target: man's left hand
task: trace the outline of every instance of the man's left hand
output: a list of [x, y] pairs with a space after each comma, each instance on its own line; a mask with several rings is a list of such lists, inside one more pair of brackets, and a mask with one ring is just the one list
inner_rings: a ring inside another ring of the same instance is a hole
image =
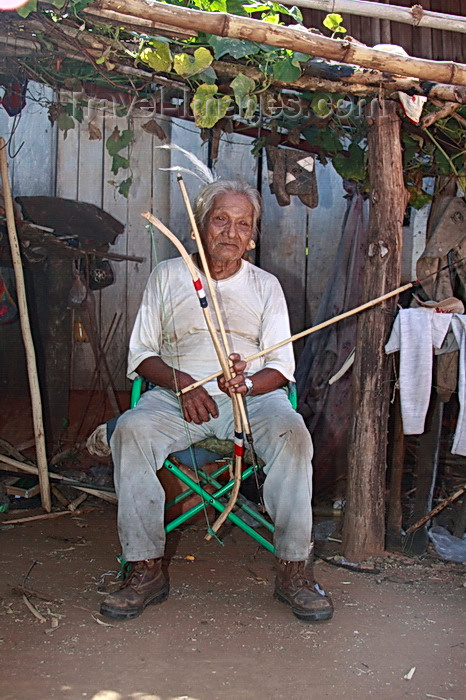
[[245, 395], [247, 393], [248, 389], [244, 381], [245, 379], [244, 371], [246, 367], [247, 363], [243, 360], [239, 354], [234, 353], [229, 356], [229, 360], [231, 361], [231, 372], [233, 376], [230, 380], [226, 380], [223, 375], [218, 378], [218, 385], [221, 390], [228, 395], [235, 394]]

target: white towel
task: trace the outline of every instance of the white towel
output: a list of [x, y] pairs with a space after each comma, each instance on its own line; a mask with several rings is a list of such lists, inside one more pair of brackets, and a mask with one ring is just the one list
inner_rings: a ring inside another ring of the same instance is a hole
[[385, 350], [387, 354], [400, 350], [400, 368], [399, 372], [400, 390], [400, 400], [404, 434], [422, 434], [424, 430], [425, 420], [430, 400], [432, 381], [433, 349], [440, 348], [447, 334], [453, 314], [447, 313], [439, 313], [432, 309], [426, 308], [410, 308], [400, 310], [395, 320], [389, 340], [385, 346]]

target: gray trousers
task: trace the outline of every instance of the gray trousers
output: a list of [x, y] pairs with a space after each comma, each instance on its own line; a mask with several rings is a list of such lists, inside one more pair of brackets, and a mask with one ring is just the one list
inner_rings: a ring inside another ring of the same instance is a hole
[[[165, 543], [164, 518], [165, 493], [156, 474], [170, 453], [186, 449], [189, 445], [214, 435], [221, 439], [232, 439], [234, 432], [231, 400], [227, 395], [215, 396], [220, 416], [200, 425], [184, 422], [177, 397], [171, 391], [157, 387], [143, 394], [136, 407], [127, 411], [119, 417], [110, 441], [115, 471], [115, 485], [118, 498], [118, 528], [124, 560], [136, 561], [164, 556]], [[256, 454], [264, 460], [266, 477], [263, 494], [265, 506], [275, 526], [274, 540], [275, 554], [281, 559], [289, 561], [306, 560], [310, 552], [312, 531], [312, 440], [301, 416], [293, 410], [283, 389], [268, 394], [247, 398], [247, 407]]]

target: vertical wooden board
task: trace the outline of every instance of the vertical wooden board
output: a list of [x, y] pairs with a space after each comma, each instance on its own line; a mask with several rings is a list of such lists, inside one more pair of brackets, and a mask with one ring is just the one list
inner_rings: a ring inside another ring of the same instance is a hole
[[[465, 57], [466, 48], [465, 47], [466, 42], [464, 35], [465, 34], [448, 31], [442, 31], [443, 55], [445, 60], [450, 60], [458, 62], [463, 62]], [[457, 0], [442, 0], [442, 7], [441, 12], [446, 14], [457, 15], [465, 15], [466, 11], [466, 6], [459, 9]], [[464, 5], [463, 1], [460, 5]]]
[[[195, 251], [195, 245], [190, 236], [190, 227], [185, 205], [176, 178], [176, 171], [169, 174], [170, 180], [170, 208], [169, 227], [173, 233], [177, 235], [190, 252]], [[189, 151], [206, 165], [208, 161], [208, 143], [201, 141], [199, 129], [190, 123], [183, 122], [178, 119], [172, 119], [172, 126], [171, 143], [181, 147]], [[190, 201], [194, 202], [195, 197], [205, 183], [192, 174], [182, 172], [183, 177]], [[171, 167], [181, 166], [195, 172], [195, 166], [180, 152], [173, 150], [171, 154]], [[158, 247], [160, 259], [174, 257], [178, 255], [171, 243], [162, 241], [160, 235], [158, 239], [159, 243]]]
[[152, 196], [158, 197], [159, 193], [152, 191], [153, 149], [153, 143], [156, 138], [142, 129], [141, 120], [134, 117], [132, 127], [134, 136], [130, 151], [130, 157], [133, 180], [128, 198], [127, 249], [129, 255], [145, 258], [142, 263], [128, 261], [126, 271], [128, 276], [127, 319], [128, 328], [132, 328], [146, 282], [151, 270], [151, 238], [147, 227], [147, 221], [140, 214], [152, 208]]
[[292, 333], [300, 332], [304, 326], [305, 297], [306, 235], [307, 208], [297, 197], [293, 196], [289, 206], [283, 207], [279, 206], [275, 197], [270, 191], [267, 168], [264, 168], [262, 185], [263, 211], [261, 220], [260, 243], [260, 267], [272, 273], [279, 279], [284, 291], [289, 310]]
[[[86, 117], [80, 127], [79, 173], [78, 180], [78, 201], [85, 202], [101, 207], [103, 199], [103, 171], [104, 149], [104, 142], [103, 138], [90, 140], [89, 123]], [[97, 112], [92, 119], [93, 126], [103, 132], [103, 113]]]
[[[432, 59], [432, 32], [431, 28], [423, 28], [415, 27], [413, 30], [413, 41], [411, 50], [406, 49], [411, 55], [428, 59]], [[431, 0], [423, 0], [422, 7], [423, 5], [424, 10], [431, 10]]]
[[309, 226], [308, 259], [306, 287], [307, 307], [306, 326], [310, 326], [318, 308], [323, 293], [328, 282], [328, 277], [341, 236], [343, 219], [346, 208], [346, 201], [343, 197], [345, 193], [342, 184], [342, 180], [331, 164], [323, 166], [319, 162], [316, 169], [319, 199], [319, 206], [309, 211]]
[[443, 42], [442, 31], [437, 29], [432, 29], [432, 60], [442, 60], [443, 56]]
[[54, 128], [48, 118], [48, 112], [41, 102], [46, 101], [51, 101], [53, 93], [51, 89], [38, 83], [32, 82], [28, 84], [27, 95], [27, 103], [17, 120], [17, 125], [13, 137], [10, 152], [16, 154], [12, 161], [10, 177], [13, 195], [53, 195], [55, 179], [55, 143]]
[[218, 158], [213, 169], [217, 177], [233, 179], [239, 177], [244, 179], [252, 185], [257, 187], [258, 167], [258, 159], [251, 154], [252, 144], [252, 138], [238, 134], [223, 134], [220, 141]]
[[[361, 40], [365, 45], [371, 46], [373, 42], [374, 33], [374, 19], [369, 17], [361, 17]], [[345, 26], [345, 21], [343, 21], [343, 26]]]
[[[115, 277], [114, 284], [101, 291], [101, 324], [103, 339], [116, 313], [122, 313], [121, 320], [114, 334], [113, 339], [107, 354], [107, 359], [117, 388], [121, 390], [129, 387], [126, 377], [127, 353], [130, 329], [128, 321], [128, 306], [127, 293], [131, 294], [131, 289], [128, 285], [127, 268], [127, 262], [113, 262], [112, 266]], [[125, 225], [125, 231], [116, 238], [115, 245], [109, 247], [109, 252], [127, 255], [129, 247], [127, 225], [128, 227], [128, 199], [118, 192], [118, 188], [114, 183], [119, 183], [127, 178], [130, 174], [128, 170], [120, 170], [116, 176], [111, 171], [111, 165], [112, 159], [104, 148], [103, 183], [103, 209]], [[129, 128], [128, 117], [116, 117], [114, 111], [109, 105], [109, 110], [105, 112], [103, 137], [105, 142], [116, 126], [120, 133]], [[118, 154], [129, 159], [129, 148], [125, 148]], [[131, 197], [131, 189], [128, 196]]]
[[[179, 186], [166, 169], [171, 167], [172, 159], [172, 152], [168, 149], [160, 147], [165, 145], [154, 136], [152, 162], [151, 185], [152, 199], [149, 207], [164, 224], [171, 228], [172, 195], [171, 188], [176, 187], [175, 194], [180, 196]], [[159, 261], [175, 256], [176, 252], [172, 244], [158, 231], [149, 227], [145, 229], [150, 245], [150, 256], [151, 270]], [[172, 119], [159, 116], [157, 120], [167, 136], [167, 144], [172, 142]]]
[[[85, 109], [84, 118], [79, 129], [80, 140], [79, 147], [77, 194], [77, 200], [101, 207], [103, 196], [102, 180], [103, 176], [103, 150], [104, 146], [103, 139], [90, 140], [89, 123], [89, 112]], [[90, 343], [79, 343], [75, 345], [74, 360], [74, 370], [73, 375], [79, 387], [90, 386], [96, 364], [94, 355]], [[99, 309], [100, 307], [100, 292], [91, 290], [90, 294], [93, 298], [96, 317], [97, 339], [101, 336]], [[94, 127], [103, 131], [103, 117], [102, 112], [92, 113], [92, 123]]]
[[65, 139], [64, 132], [58, 131], [57, 140], [57, 167], [56, 196], [69, 199], [78, 200], [79, 168], [79, 159], [81, 132], [79, 124], [77, 127], [68, 131]]

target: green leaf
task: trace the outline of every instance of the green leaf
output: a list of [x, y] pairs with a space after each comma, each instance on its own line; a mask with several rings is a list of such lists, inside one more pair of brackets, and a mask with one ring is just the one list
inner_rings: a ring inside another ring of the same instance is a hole
[[341, 152], [337, 153], [332, 159], [332, 162], [337, 172], [344, 178], [363, 182], [366, 178], [364, 151], [360, 146], [354, 143], [351, 143], [348, 149], [348, 156], [346, 156]]
[[277, 13], [272, 13], [268, 14], [263, 14], [261, 18], [264, 21], [272, 24], [276, 24], [276, 25], [280, 24], [280, 15]]
[[248, 10], [244, 7], [244, 3], [240, 0], [226, 0], [226, 7], [225, 11], [231, 14], [244, 17], [248, 16]]
[[81, 106], [71, 102], [66, 104], [66, 112], [69, 116], [74, 117], [81, 124], [83, 120], [83, 110]]
[[56, 123], [59, 129], [64, 132], [64, 137], [66, 140], [68, 130], [75, 128], [75, 123], [73, 118], [66, 113], [66, 111], [61, 111], [57, 119]]
[[226, 12], [227, 10], [227, 5], [226, 0], [211, 0], [209, 8], [209, 11]]
[[419, 191], [417, 188], [408, 185], [407, 189], [410, 195], [408, 204], [417, 210], [421, 209], [424, 206], [432, 201], [433, 196], [421, 189]]
[[72, 2], [73, 8], [76, 13], [78, 13], [92, 3], [95, 0], [72, 0]]
[[132, 177], [130, 176], [124, 180], [120, 183], [118, 188], [118, 192], [126, 198], [128, 198], [129, 190], [131, 186], [132, 182]]
[[294, 65], [296, 65], [296, 62], [305, 63], [307, 63], [311, 58], [311, 56], [307, 54], [300, 52], [295, 52], [294, 51], [292, 60]]
[[283, 59], [276, 62], [273, 66], [273, 74], [275, 79], [285, 82], [293, 82], [300, 77], [302, 72], [299, 66], [294, 65], [291, 57], [287, 55], [287, 57]]
[[251, 2], [244, 6], [244, 10], [249, 14], [257, 13], [262, 12], [270, 12], [271, 8], [271, 5], [260, 2]]
[[230, 86], [233, 89], [235, 97], [235, 100], [238, 104], [238, 99], [241, 99], [253, 92], [256, 86], [255, 81], [251, 78], [241, 73], [240, 73], [231, 81]]
[[[288, 12], [286, 13], [288, 14], [294, 18], [298, 24], [302, 24], [303, 22], [303, 16], [301, 11], [298, 6], [294, 6], [290, 8], [287, 8]], [[282, 7], [281, 4], [280, 7]]]
[[436, 148], [434, 152], [434, 159], [436, 166], [436, 173], [440, 175], [444, 175], [446, 176], [451, 174], [451, 166], [448, 160], [442, 152], [437, 148]]
[[321, 148], [328, 153], [336, 153], [342, 151], [343, 147], [338, 137], [330, 126], [323, 128], [319, 128], [314, 125], [312, 125], [303, 130], [302, 133], [310, 145], [317, 146]]
[[171, 70], [172, 64], [172, 56], [168, 44], [157, 40], [153, 40], [150, 46], [143, 49], [139, 56], [140, 60], [147, 64], [155, 71], [160, 71], [167, 72]]
[[60, 9], [64, 7], [67, 1], [68, 0], [50, 0], [51, 4], [58, 9]]
[[216, 97], [218, 90], [216, 85], [201, 84], [197, 89], [190, 104], [195, 120], [196, 127], [205, 128], [211, 128], [221, 119], [225, 116], [230, 106], [232, 101], [230, 96], [224, 94], [221, 98]]
[[328, 29], [333, 32], [338, 31], [343, 21], [343, 17], [339, 14], [333, 13], [326, 16], [323, 21], [323, 25]]
[[333, 111], [333, 105], [331, 96], [327, 93], [321, 93], [317, 92], [314, 95], [310, 103], [310, 107], [315, 114], [320, 117], [325, 118], [331, 115]]
[[118, 152], [129, 145], [132, 139], [132, 135], [130, 130], [125, 130], [120, 134], [118, 127], [115, 127], [112, 133], [108, 138], [106, 142], [106, 148], [110, 156], [116, 156]]
[[117, 154], [113, 156], [111, 170], [115, 175], [118, 173], [119, 169], [127, 169], [129, 166], [129, 160]]
[[182, 76], [189, 77], [201, 72], [211, 65], [213, 57], [210, 51], [204, 47], [200, 47], [194, 51], [194, 56], [184, 53], [175, 55], [173, 68], [177, 74]]
[[213, 48], [215, 59], [218, 60], [223, 56], [227, 54], [231, 55], [233, 58], [238, 59], [256, 54], [260, 51], [260, 47], [256, 44], [250, 41], [231, 38], [225, 38], [217, 37], [212, 35], [209, 39], [208, 43]]
[[403, 163], [404, 168], [407, 168], [412, 162], [420, 149], [420, 144], [418, 140], [413, 138], [407, 134], [403, 134], [402, 138], [403, 146], [403, 153], [402, 157]]
[[20, 17], [25, 18], [27, 18], [31, 12], [36, 12], [37, 10], [37, 0], [29, 0], [26, 4], [21, 7], [17, 8], [17, 13]]
[[230, 83], [230, 86], [234, 92], [235, 101], [238, 106], [240, 114], [244, 119], [250, 119], [256, 111], [258, 104], [257, 97], [252, 93], [256, 87], [255, 81], [241, 73]]
[[196, 75], [196, 81], [199, 81], [203, 83], [210, 84], [215, 84], [217, 80], [217, 75], [214, 69], [210, 65], [207, 69]]

